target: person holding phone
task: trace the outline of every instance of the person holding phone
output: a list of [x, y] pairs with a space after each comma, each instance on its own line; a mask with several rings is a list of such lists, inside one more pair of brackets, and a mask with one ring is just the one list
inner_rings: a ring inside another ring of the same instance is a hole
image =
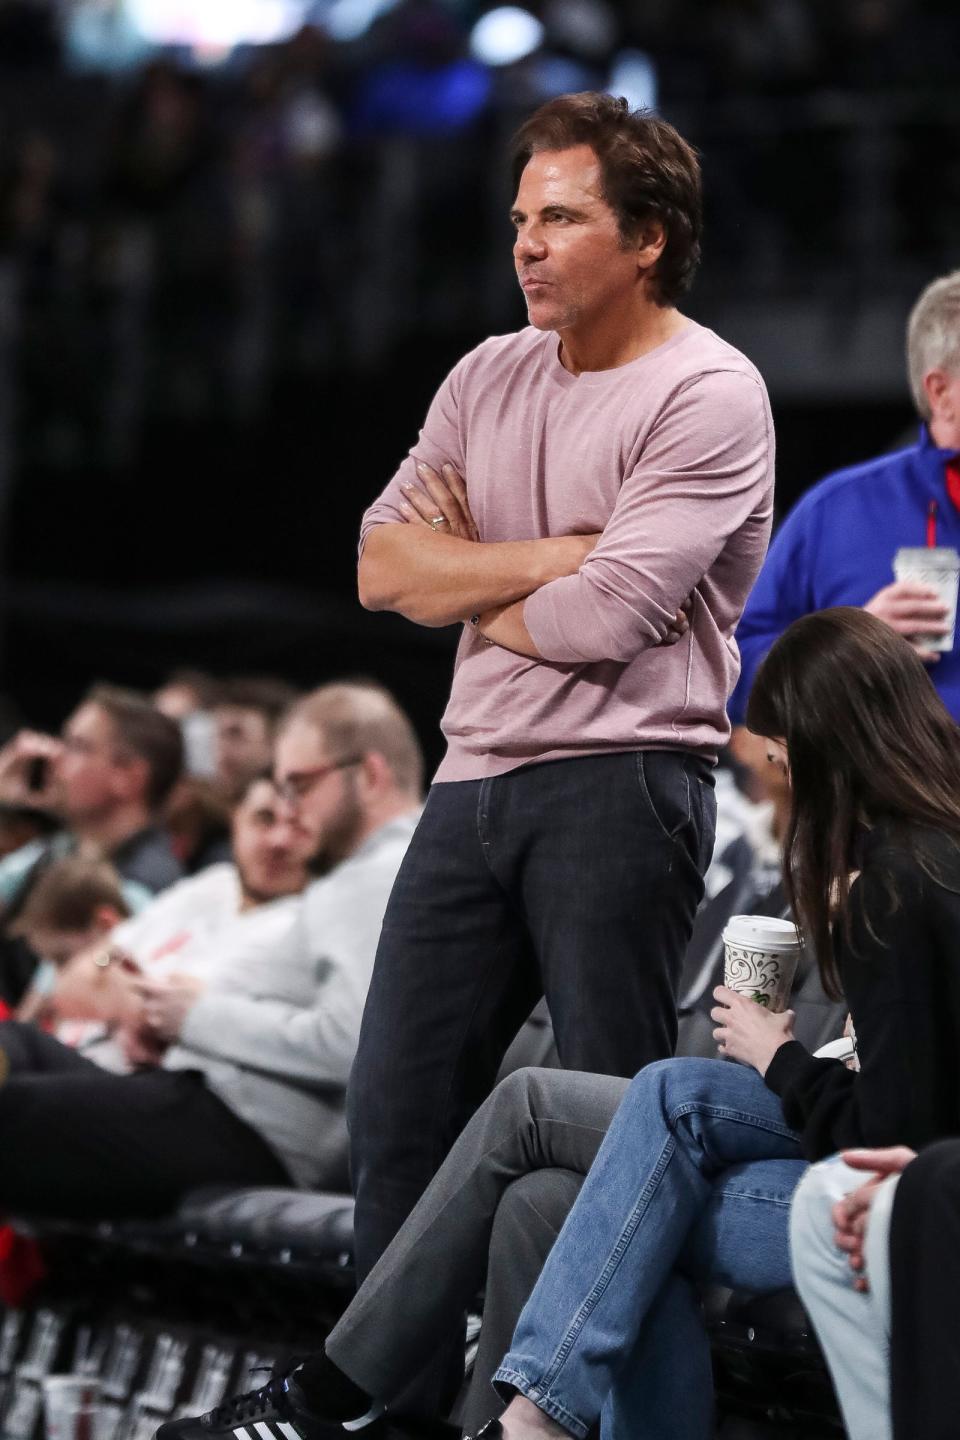
[[98, 686], [91, 690], [66, 722], [60, 739], [33, 731], [21, 731], [0, 750], [0, 801], [44, 810], [60, 819], [63, 828], [49, 839], [25, 847], [0, 861], [0, 901], [9, 920], [22, 904], [39, 865], [77, 851], [87, 856], [109, 860], [126, 883], [126, 898], [134, 909], [181, 877], [182, 871], [159, 817], [164, 803], [182, 772], [183, 750], [179, 726], [140, 695], [113, 687]]

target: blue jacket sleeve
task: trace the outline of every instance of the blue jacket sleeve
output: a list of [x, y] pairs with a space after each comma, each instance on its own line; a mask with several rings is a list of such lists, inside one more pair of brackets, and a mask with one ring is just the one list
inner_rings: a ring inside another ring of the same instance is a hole
[[760, 573], [748, 599], [736, 633], [742, 667], [740, 677], [729, 703], [729, 713], [732, 724], [744, 724], [748, 697], [757, 669], [774, 642], [793, 620], [815, 609], [812, 562], [817, 549], [813, 532], [816, 523], [817, 509], [802, 500], [782, 523], [771, 545]]

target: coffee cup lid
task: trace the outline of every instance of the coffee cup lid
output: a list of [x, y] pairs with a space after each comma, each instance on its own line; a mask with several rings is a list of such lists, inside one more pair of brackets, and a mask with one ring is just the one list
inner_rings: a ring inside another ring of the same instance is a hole
[[767, 950], [786, 950], [798, 947], [802, 943], [795, 923], [780, 918], [750, 915], [739, 915], [730, 918], [723, 932], [723, 942]]

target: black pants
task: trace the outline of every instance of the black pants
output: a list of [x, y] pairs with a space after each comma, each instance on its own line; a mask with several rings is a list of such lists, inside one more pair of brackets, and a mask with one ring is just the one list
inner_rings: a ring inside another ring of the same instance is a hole
[[[368, 1273], [409, 1213], [466, 1121], [489, 1092], [506, 1048], [537, 1000], [546, 993], [563, 1067], [623, 1076], [673, 1052], [676, 1040], [676, 985], [713, 845], [715, 804], [709, 763], [687, 754], [649, 751], [529, 766], [492, 780], [435, 784], [389, 901], [348, 1095], [356, 1210], [355, 1246], [359, 1279]], [[418, 1397], [421, 1410], [442, 1406], [439, 1391]]]
[[894, 1440], [954, 1440], [960, 1432], [960, 1140], [947, 1140], [928, 1147], [904, 1170], [895, 1194], [891, 1226], [891, 1393]]
[[107, 1072], [32, 1026], [10, 1021], [0, 1023], [0, 1210], [84, 1218], [151, 1216], [169, 1211], [188, 1190], [205, 1185], [271, 1185], [291, 1183], [285, 1169], [259, 1136], [206, 1088], [201, 1073], [148, 1070], [125, 1076]]

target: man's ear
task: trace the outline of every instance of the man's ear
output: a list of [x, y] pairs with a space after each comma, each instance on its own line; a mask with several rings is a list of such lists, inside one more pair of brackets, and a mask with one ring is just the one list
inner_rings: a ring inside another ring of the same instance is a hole
[[361, 789], [365, 795], [379, 794], [392, 783], [392, 773], [388, 762], [380, 752], [370, 751], [365, 754], [359, 767]]
[[942, 419], [952, 421], [957, 418], [950, 392], [951, 378], [943, 369], [935, 368], [923, 376], [923, 388], [926, 395], [932, 419]]
[[667, 242], [667, 231], [662, 221], [655, 218], [651, 218], [640, 225], [634, 242], [637, 253], [638, 268], [644, 271], [650, 270], [660, 258]]

